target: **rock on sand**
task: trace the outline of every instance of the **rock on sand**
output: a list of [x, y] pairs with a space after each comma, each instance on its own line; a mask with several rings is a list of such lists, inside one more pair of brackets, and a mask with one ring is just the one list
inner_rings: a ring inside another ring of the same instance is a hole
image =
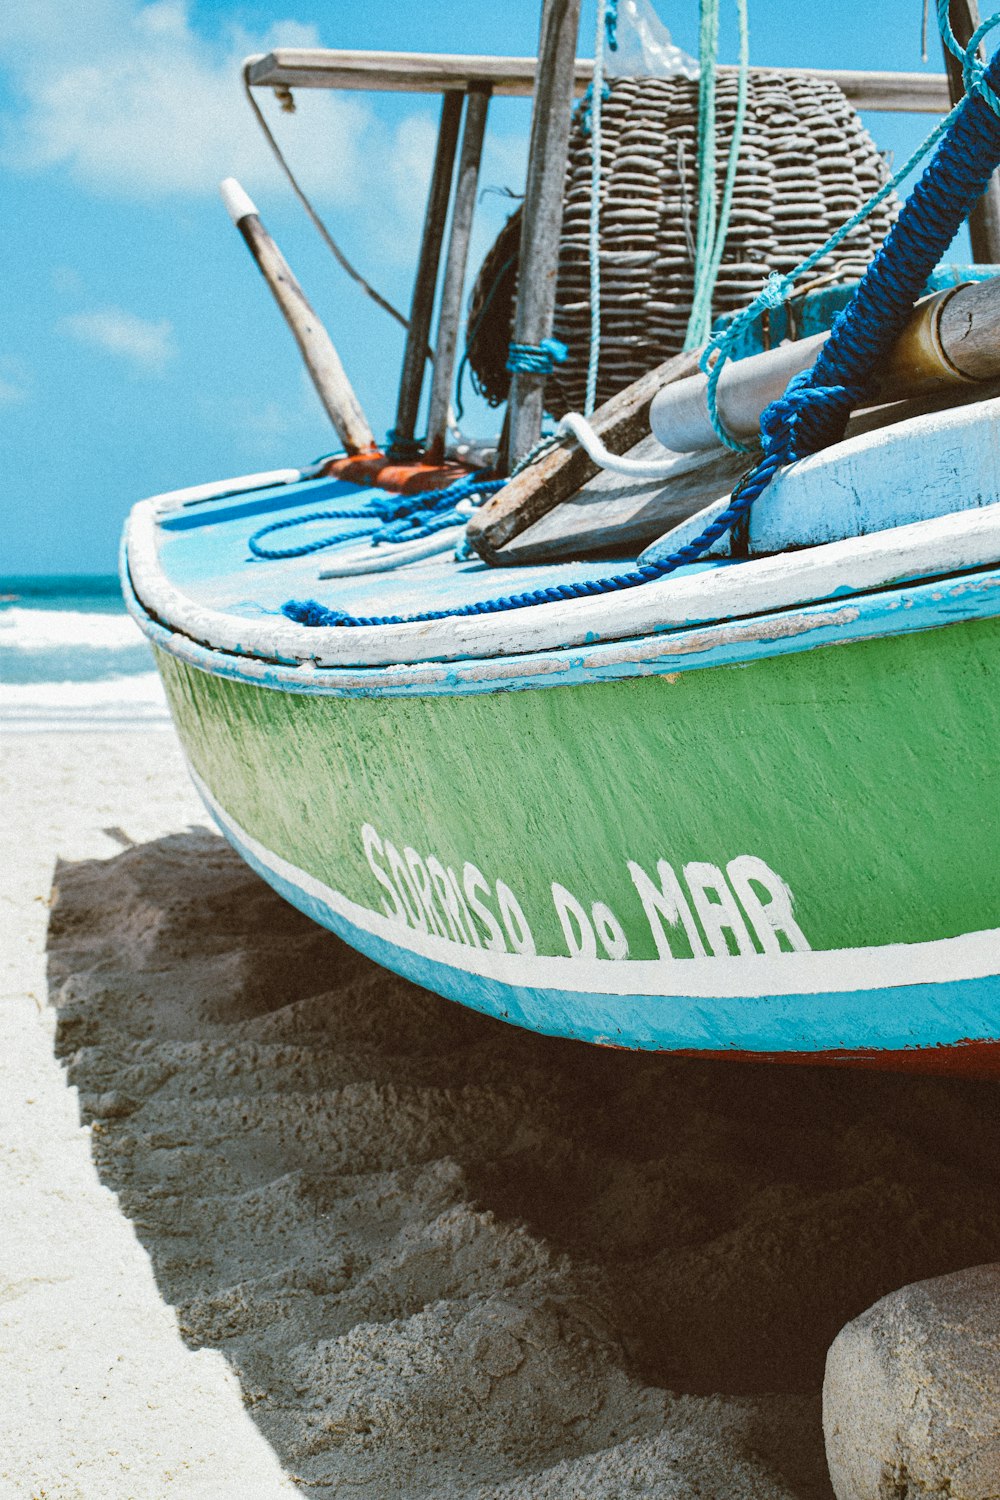
[[912, 1285], [888, 1295], [842, 1330], [829, 1351], [824, 1389], [824, 1425], [831, 1475], [838, 1500], [885, 1500], [913, 1496], [954, 1500], [996, 1500], [1000, 1495], [1000, 1264], [976, 1267]]

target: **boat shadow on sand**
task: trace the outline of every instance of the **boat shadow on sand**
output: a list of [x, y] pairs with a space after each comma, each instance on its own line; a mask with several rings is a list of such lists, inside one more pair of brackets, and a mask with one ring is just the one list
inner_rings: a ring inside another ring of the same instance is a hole
[[828, 1496], [818, 1404], [826, 1349], [841, 1325], [890, 1289], [1000, 1254], [1000, 1115], [989, 1083], [625, 1054], [522, 1032], [429, 994], [378, 968], [286, 906], [213, 835], [199, 831], [132, 848], [107, 861], [60, 866], [49, 934], [50, 994], [58, 1011], [57, 1050], [79, 1095], [99, 1172], [132, 1222], [188, 1342], [222, 1349], [238, 1373], [247, 1405], [289, 1471], [320, 1496], [347, 1482], [355, 1495], [620, 1495]]

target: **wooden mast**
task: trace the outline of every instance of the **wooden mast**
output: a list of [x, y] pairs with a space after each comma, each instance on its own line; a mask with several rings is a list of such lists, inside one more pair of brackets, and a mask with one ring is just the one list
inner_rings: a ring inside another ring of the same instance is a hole
[[438, 327], [428, 419], [427, 450], [432, 462], [443, 458], [461, 318], [461, 309], [490, 93], [489, 85], [471, 85], [467, 95], [464, 126], [438, 319]]
[[462, 108], [462, 95], [447, 92], [443, 97], [434, 167], [428, 197], [418, 264], [414, 287], [390, 455], [405, 460], [416, 456], [415, 432], [420, 403], [437, 282], [438, 270], [450, 195]]
[[[520, 246], [517, 303], [514, 328], [514, 342], [536, 346], [551, 334], [555, 306], [558, 259], [574, 80], [575, 48], [579, 24], [580, 0], [544, 0], [542, 15]], [[537, 443], [541, 432], [545, 376], [520, 370], [512, 375], [509, 406], [508, 462], [513, 465]]]

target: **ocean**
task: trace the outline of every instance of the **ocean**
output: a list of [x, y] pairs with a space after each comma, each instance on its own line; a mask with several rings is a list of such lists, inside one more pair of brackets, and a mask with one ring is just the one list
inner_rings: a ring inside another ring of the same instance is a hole
[[0, 728], [3, 732], [160, 730], [169, 727], [170, 721], [162, 688], [145, 639], [125, 611], [115, 575], [81, 576], [0, 577]]

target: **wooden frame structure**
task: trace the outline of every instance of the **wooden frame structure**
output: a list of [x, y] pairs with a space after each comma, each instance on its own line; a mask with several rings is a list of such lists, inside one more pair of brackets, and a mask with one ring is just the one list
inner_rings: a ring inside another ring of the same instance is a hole
[[[545, 0], [540, 51], [558, 55], [558, 100], [554, 97], [551, 59], [540, 68], [536, 58], [283, 48], [246, 60], [246, 75], [251, 88], [274, 88], [285, 99], [293, 88], [315, 88], [440, 94], [442, 105], [434, 167], [429, 190], [390, 452], [400, 459], [414, 458], [419, 450], [416, 431], [447, 220], [452, 218], [441, 293], [426, 447], [434, 455], [443, 453], [460, 325], [468, 251], [489, 98], [535, 96], [532, 138], [534, 143], [537, 122], [547, 120], [573, 96], [581, 97], [593, 77], [593, 61], [574, 57], [579, 0]], [[521, 248], [523, 263], [532, 262], [533, 275], [521, 278], [515, 324], [519, 341], [536, 345], [551, 332], [566, 142], [563, 132], [551, 132], [528, 183]], [[762, 68], [752, 72], [800, 75], [836, 82], [857, 110], [943, 114], [952, 106], [948, 74]], [[517, 460], [537, 441], [542, 416], [540, 376], [513, 376], [508, 418], [508, 456]], [[552, 296], [538, 295], [543, 286]]]
[[[466, 92], [471, 86], [489, 86], [495, 96], [528, 97], [534, 93], [537, 58], [282, 48], [250, 59], [249, 80], [254, 87], [307, 88], [425, 93]], [[803, 75], [836, 82], [857, 110], [943, 114], [951, 107], [946, 74], [782, 68], [753, 68], [755, 74]], [[577, 96], [583, 95], [594, 73], [592, 59], [576, 58], [572, 85]], [[723, 66], [719, 70], [723, 75], [737, 71]]]

